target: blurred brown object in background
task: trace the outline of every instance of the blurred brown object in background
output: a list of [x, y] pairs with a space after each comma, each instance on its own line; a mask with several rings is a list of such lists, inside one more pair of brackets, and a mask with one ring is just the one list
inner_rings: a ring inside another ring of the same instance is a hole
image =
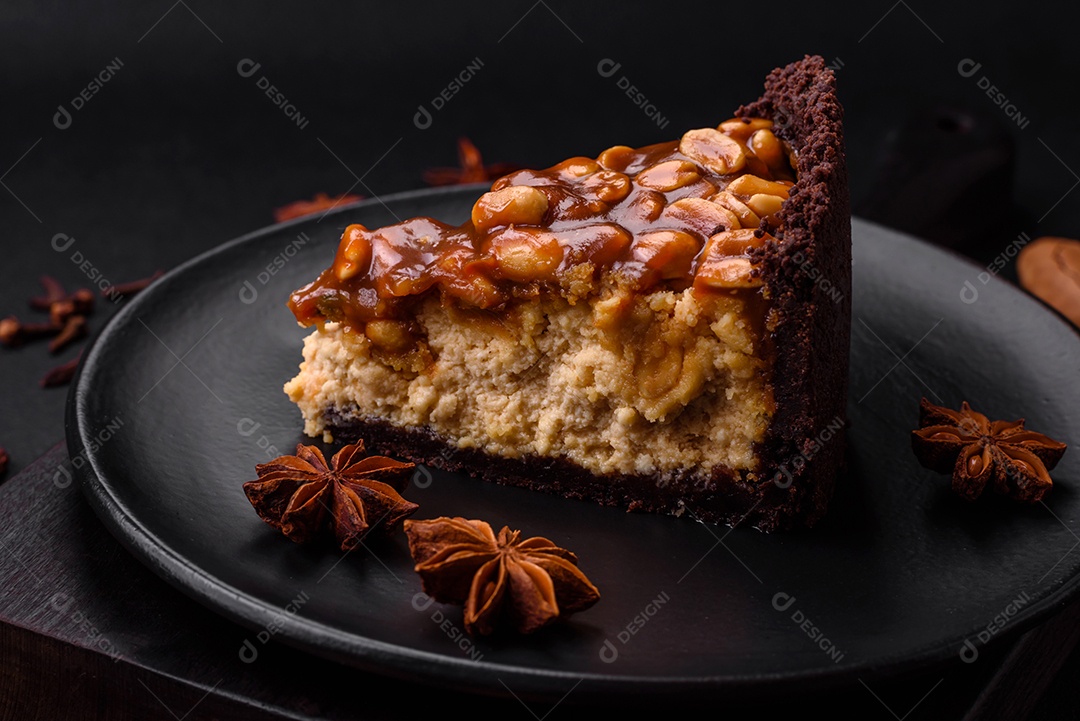
[[363, 200], [365, 196], [354, 194], [342, 194], [336, 197], [332, 197], [323, 192], [319, 192], [310, 200], [299, 200], [273, 210], [273, 214], [276, 222], [280, 223], [289, 220], [321, 212], [328, 211], [336, 207], [351, 204]]
[[460, 137], [458, 141], [459, 168], [434, 167], [423, 171], [423, 179], [428, 184], [434, 186], [454, 185], [490, 181], [514, 171], [521, 167], [510, 163], [497, 163], [489, 165], [484, 165], [482, 155], [476, 146], [468, 138]]
[[1055, 309], [1075, 325], [1080, 326], [1080, 241], [1065, 238], [1044, 236], [1036, 239], [1022, 249], [1017, 260], [1017, 270], [1021, 285], [1028, 291]]

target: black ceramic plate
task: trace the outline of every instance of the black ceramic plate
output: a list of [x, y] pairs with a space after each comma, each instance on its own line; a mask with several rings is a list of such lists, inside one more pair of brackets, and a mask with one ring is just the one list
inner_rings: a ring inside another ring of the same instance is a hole
[[[272, 638], [367, 670], [482, 692], [560, 698], [573, 687], [577, 695], [756, 694], [826, 686], [964, 658], [1060, 608], [1077, 589], [1080, 452], [1071, 449], [1054, 474], [1058, 484], [1046, 503], [1025, 508], [987, 501], [968, 506], [950, 495], [947, 478], [920, 468], [908, 442], [921, 395], [951, 406], [966, 398], [992, 417], [1027, 417], [1030, 426], [1070, 442], [1080, 441], [1080, 340], [1063, 322], [1021, 292], [942, 250], [865, 222], [853, 222], [855, 269], [850, 405], [850, 473], [825, 522], [812, 532], [774, 535], [703, 525], [691, 519], [634, 514], [449, 474], [419, 475], [404, 495], [422, 506], [416, 518], [462, 515], [548, 537], [579, 554], [581, 566], [603, 593], [597, 606], [533, 637], [473, 641], [461, 633], [461, 610], [425, 601], [402, 533], [344, 556], [331, 547], [297, 547], [259, 520], [240, 489], [257, 464], [305, 442], [298, 412], [280, 388], [296, 372], [304, 334], [283, 304], [288, 294], [327, 266], [344, 225], [359, 221], [371, 227], [421, 213], [455, 222], [465, 218], [479, 190], [471, 188], [405, 194], [253, 233], [177, 268], [121, 310], [91, 347], [71, 396], [67, 438], [87, 496], [103, 521], [130, 551], [172, 584], [209, 607]], [[262, 643], [254, 633], [250, 655]]]

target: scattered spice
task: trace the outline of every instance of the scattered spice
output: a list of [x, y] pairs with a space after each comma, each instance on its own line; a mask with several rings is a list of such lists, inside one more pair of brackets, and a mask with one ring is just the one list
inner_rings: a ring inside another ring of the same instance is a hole
[[85, 316], [93, 310], [95, 298], [89, 289], [79, 289], [70, 295], [66, 294], [61, 284], [53, 276], [43, 275], [40, 280], [46, 295], [29, 299], [29, 305], [35, 309], [49, 312], [50, 318], [49, 323], [21, 323], [15, 315], [0, 320], [0, 343], [9, 347], [18, 346], [31, 339], [52, 336], [56, 336], [50, 344], [50, 351], [55, 353], [72, 341], [86, 335]]
[[163, 275], [163, 271], [157, 270], [151, 276], [125, 283], [112, 285], [106, 288], [102, 292], [102, 296], [109, 300], [116, 301], [132, 297], [148, 287], [152, 283]]
[[404, 528], [425, 593], [441, 603], [464, 605], [464, 626], [470, 634], [488, 635], [503, 626], [525, 634], [535, 632], [560, 617], [589, 608], [599, 600], [599, 591], [578, 568], [576, 555], [541, 536], [521, 540], [521, 532], [504, 527], [496, 537], [488, 523], [477, 520], [443, 517], [432, 520], [405, 521]]
[[79, 355], [67, 362], [51, 369], [41, 378], [40, 382], [41, 388], [47, 388], [63, 386], [68, 384], [72, 379], [74, 375], [81, 357], [81, 350]]
[[521, 168], [520, 166], [508, 163], [497, 163], [485, 166], [480, 151], [468, 138], [463, 137], [458, 139], [459, 168], [436, 167], [428, 169], [423, 172], [423, 178], [426, 183], [433, 186], [441, 186], [490, 181]]
[[295, 543], [312, 541], [329, 524], [342, 551], [352, 550], [372, 527], [388, 531], [419, 508], [398, 494], [415, 465], [382, 456], [365, 456], [363, 441], [344, 447], [334, 455], [329, 465], [317, 446], [298, 445], [295, 456], [286, 455], [256, 467], [258, 479], [244, 484], [244, 492], [260, 517]]
[[81, 315], [72, 315], [66, 319], [60, 332], [52, 340], [49, 344], [49, 349], [50, 353], [56, 354], [72, 342], [85, 336], [87, 332], [87, 325], [85, 317]]
[[95, 298], [92, 291], [84, 288], [78, 290], [69, 296], [60, 299], [50, 304], [49, 310], [51, 323], [57, 327], [62, 327], [69, 318], [76, 316], [86, 316], [93, 311]]
[[935, 405], [922, 398], [920, 405], [920, 428], [912, 432], [912, 447], [920, 463], [925, 467], [944, 473], [952, 472], [952, 490], [963, 498], [973, 500], [979, 497], [988, 485], [997, 493], [1018, 501], [1032, 503], [1042, 500], [1052, 487], [1052, 481], [1048, 471], [1058, 463], [1067, 448], [1065, 444], [1024, 428], [1024, 419], [1013, 421], [992, 421], [963, 402], [959, 411]]
[[45, 296], [31, 298], [29, 301], [30, 306], [37, 310], [49, 311], [53, 303], [63, 300], [66, 296], [62, 286], [53, 276], [43, 275], [40, 278], [40, 282], [45, 290]]
[[59, 281], [48, 275], [42, 275], [39, 280], [45, 291], [45, 295], [29, 299], [29, 306], [35, 309], [49, 312], [51, 322], [58, 327], [70, 316], [76, 314], [86, 315], [92, 312], [94, 303], [93, 293], [87, 289], [80, 289], [69, 295], [65, 291]]
[[332, 197], [320, 191], [310, 200], [299, 200], [275, 209], [273, 213], [275, 219], [278, 223], [297, 218], [326, 211], [339, 206], [354, 203], [364, 199], [363, 195], [349, 194], [343, 194], [336, 197]]
[[[17, 347], [30, 340], [52, 336], [49, 346], [50, 353], [58, 353], [72, 343], [85, 337], [88, 330], [87, 316], [93, 312], [96, 298], [91, 290], [82, 288], [68, 295], [57, 278], [43, 274], [40, 279], [45, 295], [30, 298], [28, 302], [31, 308], [49, 313], [49, 323], [23, 323], [15, 315], [0, 319], [0, 346]], [[129, 298], [142, 290], [163, 274], [160, 270], [149, 277], [123, 284], [110, 286], [101, 292], [104, 297], [115, 301]], [[47, 371], [39, 383], [44, 388], [67, 385], [73, 377], [79, 361], [77, 357], [70, 361]]]
[[27, 341], [35, 338], [51, 336], [59, 332], [57, 327], [52, 324], [41, 323], [35, 324], [22, 324], [15, 315], [0, 319], [0, 344], [9, 347], [18, 347]]
[[0, 479], [6, 474], [10, 459], [8, 452], [2, 447], [0, 447]]

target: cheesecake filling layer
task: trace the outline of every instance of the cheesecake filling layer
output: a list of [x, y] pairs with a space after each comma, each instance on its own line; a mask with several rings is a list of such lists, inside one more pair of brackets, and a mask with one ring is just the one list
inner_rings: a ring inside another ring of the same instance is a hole
[[719, 467], [750, 475], [758, 466], [754, 445], [761, 443], [773, 413], [765, 325], [766, 307], [760, 291], [704, 294], [688, 289], [638, 294], [610, 293], [573, 302], [555, 296], [519, 302], [495, 314], [449, 305], [432, 296], [419, 305], [414, 317], [425, 346], [421, 358], [387, 354], [367, 336], [339, 323], [325, 323], [307, 337], [299, 375], [285, 385], [285, 391], [303, 412], [306, 433], [333, 441], [330, 419], [378, 420], [404, 427], [426, 427], [456, 448], [474, 448], [498, 456], [564, 458], [596, 474], [707, 474]]

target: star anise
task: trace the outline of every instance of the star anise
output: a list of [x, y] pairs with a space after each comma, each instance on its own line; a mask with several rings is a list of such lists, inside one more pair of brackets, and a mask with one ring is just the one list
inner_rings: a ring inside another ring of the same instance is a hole
[[920, 428], [912, 432], [912, 447], [922, 466], [944, 473], [951, 472], [953, 491], [970, 501], [979, 498], [988, 484], [995, 492], [1016, 500], [1031, 503], [1041, 500], [1052, 489], [1052, 481], [1048, 471], [1056, 465], [1066, 450], [1065, 444], [1024, 428], [1024, 419], [1013, 421], [992, 421], [963, 402], [959, 411], [935, 405], [922, 398], [920, 406]]
[[318, 447], [298, 444], [295, 456], [286, 455], [256, 467], [259, 478], [244, 484], [244, 492], [261, 518], [294, 542], [303, 543], [314, 539], [328, 523], [342, 551], [349, 551], [357, 545], [368, 530], [377, 527], [388, 532], [403, 519], [417, 510], [418, 506], [402, 498], [398, 491], [415, 465], [382, 456], [364, 456], [364, 445], [361, 441], [337, 451], [329, 465]]
[[578, 568], [576, 555], [541, 536], [521, 540], [521, 532], [504, 527], [496, 537], [488, 523], [477, 520], [441, 517], [433, 520], [405, 521], [404, 528], [425, 593], [440, 602], [464, 606], [464, 626], [469, 633], [487, 635], [504, 625], [526, 634], [539, 630], [559, 617], [589, 608], [599, 600], [599, 591]]
[[519, 166], [508, 163], [498, 163], [485, 165], [480, 150], [467, 138], [463, 137], [458, 139], [459, 168], [434, 167], [423, 171], [423, 180], [430, 185], [437, 186], [463, 184], [493, 180], [520, 168]]

